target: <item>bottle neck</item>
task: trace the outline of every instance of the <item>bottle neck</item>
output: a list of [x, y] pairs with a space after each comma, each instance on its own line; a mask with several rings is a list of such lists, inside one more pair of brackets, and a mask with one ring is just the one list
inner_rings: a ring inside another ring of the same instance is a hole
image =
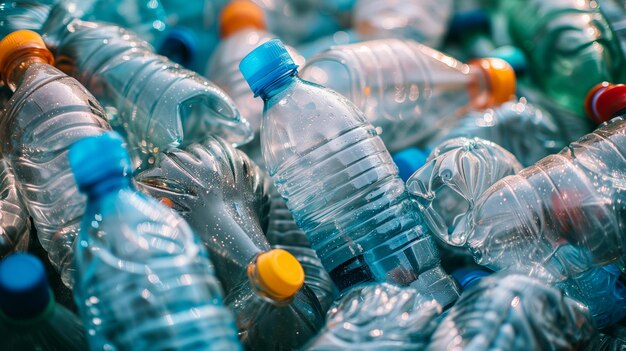
[[288, 71], [266, 84], [257, 94], [265, 101], [267, 101], [278, 94], [283, 91], [300, 79], [297, 75], [297, 69], [293, 69]]
[[26, 72], [31, 65], [38, 63], [50, 64], [53, 62], [52, 57], [50, 52], [46, 50], [37, 48], [25, 48], [27, 49], [17, 51], [11, 55], [8, 56], [4, 65], [2, 72], [0, 72], [6, 85], [10, 88], [12, 92], [15, 92], [25, 76]]
[[27, 327], [34, 325], [48, 319], [54, 311], [56, 307], [56, 302], [51, 291], [50, 292], [50, 298], [48, 302], [45, 307], [38, 314], [33, 317], [27, 318], [15, 318], [8, 315], [1, 310], [0, 311], [0, 321], [4, 321], [9, 324], [18, 326]]
[[277, 306], [284, 306], [290, 304], [294, 296], [286, 296], [288, 297], [279, 296], [271, 291], [264, 283], [259, 274], [256, 263], [258, 255], [249, 263], [247, 270], [247, 275], [251, 286], [253, 290], [260, 299], [267, 302]]
[[469, 92], [471, 107], [475, 109], [483, 109], [488, 107], [493, 104], [492, 89], [489, 83], [489, 79], [485, 70], [478, 65], [469, 64], [470, 69], [469, 73], [470, 77]]
[[107, 194], [118, 191], [122, 189], [131, 189], [131, 183], [129, 178], [125, 177], [113, 176], [115, 177], [108, 177], [101, 181], [95, 183], [84, 188], [89, 197], [93, 199], [101, 198]]

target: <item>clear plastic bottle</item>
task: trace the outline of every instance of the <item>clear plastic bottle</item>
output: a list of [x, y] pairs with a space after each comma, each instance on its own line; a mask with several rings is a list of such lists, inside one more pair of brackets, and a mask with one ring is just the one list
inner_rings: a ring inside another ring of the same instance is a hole
[[575, 301], [563, 296], [561, 292], [544, 284], [539, 280], [516, 274], [497, 274], [482, 279], [475, 285], [463, 293], [460, 299], [450, 310], [433, 335], [427, 351], [462, 350], [575, 350], [582, 347], [591, 338], [594, 331], [593, 325], [586, 308]]
[[354, 25], [361, 38], [368, 39], [402, 38], [414, 40], [430, 47], [439, 47], [445, 36], [453, 11], [453, 0], [358, 0], [354, 9], [353, 19]]
[[601, 332], [597, 332], [589, 343], [581, 350], [586, 351], [622, 351], [626, 350], [626, 327], [617, 325], [610, 329], [606, 329]]
[[618, 81], [624, 62], [617, 46], [616, 39], [598, 7], [598, 2], [590, 0], [500, 0], [500, 10], [508, 19], [510, 31], [515, 43], [528, 54], [530, 72], [543, 90], [555, 101], [564, 107], [584, 118], [583, 103], [588, 90], [602, 81]]
[[[57, 8], [46, 25], [48, 46], [53, 47], [58, 67], [74, 76], [86, 86], [107, 109], [111, 117], [112, 125], [123, 132], [128, 140], [134, 166], [145, 168], [154, 163], [154, 155], [160, 151], [186, 143], [203, 140], [209, 134], [217, 135], [234, 144], [245, 144], [254, 136], [247, 121], [241, 118], [233, 102], [222, 90], [206, 79], [191, 71], [184, 69], [166, 58], [155, 54], [149, 44], [122, 28], [107, 24], [74, 20], [65, 26], [55, 19]], [[65, 16], [60, 9], [58, 18]]]
[[[272, 250], [263, 233], [263, 219], [269, 206], [268, 188], [270, 183], [244, 153], [216, 138], [208, 138], [204, 144], [191, 144], [183, 150], [173, 149], [164, 153], [158, 157], [155, 167], [138, 174], [136, 178], [142, 191], [162, 200], [178, 211], [188, 222], [208, 249], [216, 268], [216, 274], [222, 283], [225, 291], [225, 304], [235, 312], [242, 342], [248, 347], [262, 349], [291, 349], [299, 347], [316, 334], [323, 324], [323, 311], [315, 294], [305, 283], [311, 282], [318, 286], [323, 276], [310, 276], [306, 282], [302, 265], [290, 254], [283, 250]], [[256, 272], [261, 257], [265, 257], [263, 267], [264, 277], [259, 277]]]
[[428, 344], [430, 337], [437, 326], [437, 319], [442, 311], [442, 306], [436, 302], [425, 297], [415, 290], [384, 283], [380, 284], [369, 284], [353, 289], [341, 298], [328, 314], [326, 325], [319, 335], [302, 349], [307, 350], [395, 350], [423, 350]]
[[0, 39], [17, 30], [28, 30], [39, 31], [48, 16], [52, 6], [57, 0], [19, 0], [15, 1], [6, 1], [0, 2]]
[[29, 215], [21, 198], [17, 190], [14, 173], [9, 164], [5, 159], [0, 159], [0, 259], [15, 251], [25, 251], [28, 246], [30, 235], [30, 230], [31, 224], [29, 219]]
[[79, 140], [71, 147], [68, 158], [78, 186], [89, 198], [82, 223], [76, 255], [77, 281], [74, 291], [75, 299], [88, 332], [90, 349], [177, 350], [240, 350], [231, 313], [222, 304], [222, 291], [206, 252], [187, 223], [173, 211], [133, 189], [129, 175], [130, 161], [121, 137], [113, 132]]
[[454, 138], [446, 141], [439, 145], [432, 151], [426, 164], [412, 175], [407, 182], [407, 189], [414, 197], [430, 228], [436, 236], [448, 245], [459, 246], [454, 240], [458, 238], [450, 235], [450, 230], [455, 228], [475, 206], [476, 202], [487, 189], [499, 180], [507, 176], [515, 174], [523, 168], [513, 155], [498, 145], [479, 138]]
[[340, 291], [346, 291], [350, 286], [369, 281], [390, 282], [402, 285], [419, 286], [445, 306], [452, 304], [458, 294], [456, 283], [440, 268], [438, 252], [421, 215], [408, 195], [395, 165], [373, 126], [368, 123], [363, 113], [344, 97], [333, 91], [300, 79], [297, 75], [297, 67], [282, 43], [276, 39], [264, 43], [243, 59], [239, 67], [255, 94], [262, 97], [265, 103], [261, 137], [261, 144], [266, 167], [278, 191], [285, 200], [298, 225], [304, 232]]
[[80, 320], [63, 306], [56, 303], [48, 282], [43, 264], [34, 256], [27, 254], [14, 254], [0, 262], [0, 337], [2, 341], [2, 349], [10, 351], [27, 350], [68, 351], [83, 351], [88, 349], [86, 335]]
[[[263, 110], [263, 103], [254, 96], [238, 68], [239, 62], [250, 52], [263, 43], [276, 37], [265, 30], [265, 22], [262, 9], [255, 4], [247, 0], [233, 1], [224, 8], [220, 16], [220, 29], [222, 40], [215, 50], [206, 68], [206, 76], [232, 97], [242, 116], [247, 119], [255, 134], [254, 140], [242, 149], [258, 164], [262, 165], [263, 161], [260, 148], [259, 134], [261, 125]], [[304, 64], [304, 60], [293, 48], [289, 48], [290, 54], [297, 59], [297, 64]]]
[[428, 47], [409, 40], [385, 39], [334, 47], [310, 59], [302, 70], [302, 77], [331, 89], [347, 97], [360, 109], [374, 126], [383, 128], [381, 136], [389, 149], [393, 152], [412, 146], [422, 146], [435, 133], [473, 108], [484, 108], [506, 102], [515, 94], [515, 76], [513, 70], [506, 62], [496, 59], [480, 59], [467, 65]]
[[85, 197], [79, 193], [67, 162], [67, 152], [70, 145], [77, 140], [87, 136], [100, 134], [110, 128], [103, 109], [95, 98], [78, 82], [52, 66], [53, 58], [38, 34], [24, 29], [11, 34], [0, 42], [0, 70], [5, 83], [14, 93], [4, 109], [0, 123], [2, 154], [14, 172], [17, 189], [33, 220], [40, 243], [48, 253], [51, 263], [59, 272], [65, 285], [72, 286], [73, 247], [85, 206]]
[[546, 110], [536, 105], [530, 104], [524, 97], [516, 101], [510, 101], [491, 109], [471, 111], [451, 125], [438, 133], [429, 146], [434, 147], [445, 140], [461, 137], [471, 138], [476, 137], [490, 141], [497, 144], [512, 153], [525, 167], [533, 164], [542, 158], [558, 152], [570, 142], [567, 136], [559, 127], [550, 113]]

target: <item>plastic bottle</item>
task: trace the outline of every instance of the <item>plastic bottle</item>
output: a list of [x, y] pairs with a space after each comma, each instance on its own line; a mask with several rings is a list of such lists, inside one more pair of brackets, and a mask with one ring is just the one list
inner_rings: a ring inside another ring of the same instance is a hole
[[15, 251], [25, 251], [28, 247], [31, 223], [30, 224], [29, 215], [21, 198], [17, 190], [15, 180], [15, 176], [8, 162], [4, 159], [0, 159], [0, 259]]
[[586, 346], [582, 351], [622, 351], [626, 349], [626, 327], [617, 325], [610, 329], [606, 329], [601, 332], [597, 332], [592, 339]]
[[520, 171], [522, 167], [513, 155], [498, 145], [479, 138], [457, 138], [446, 141], [439, 145], [432, 151], [426, 164], [412, 175], [407, 182], [407, 188], [418, 204], [420, 212], [424, 214], [427, 224], [436, 236], [448, 245], [457, 246], [456, 237], [450, 234], [450, 230], [455, 228], [475, 206], [476, 202], [485, 191], [495, 183], [506, 176], [513, 175]]
[[0, 2], [0, 39], [15, 31], [24, 29], [29, 30], [38, 31], [47, 18], [52, 6], [57, 0], [19, 0], [17, 1], [6, 1]]
[[626, 143], [626, 121], [618, 116], [592, 133], [572, 143], [558, 154], [549, 156], [514, 175], [500, 180], [484, 192], [466, 217], [454, 227], [449, 229], [449, 242], [470, 247], [478, 263], [496, 269], [514, 266], [521, 270], [545, 270], [559, 280], [582, 273], [594, 266], [601, 266], [623, 258], [625, 251], [624, 234], [626, 227], [626, 190], [624, 192]]
[[297, 46], [297, 50], [306, 60], [317, 54], [329, 49], [334, 46], [341, 45], [346, 45], [356, 43], [362, 41], [355, 29], [348, 29], [346, 30], [340, 30], [326, 36], [317, 39], [313, 41], [304, 43]]
[[52, 66], [53, 58], [38, 34], [24, 29], [11, 34], [0, 42], [0, 69], [4, 82], [14, 93], [4, 110], [0, 125], [1, 151], [6, 161], [14, 171], [17, 190], [34, 222], [41, 245], [48, 253], [51, 263], [59, 272], [65, 285], [72, 286], [73, 247], [85, 205], [85, 197], [78, 192], [67, 163], [67, 150], [74, 141], [87, 136], [99, 134], [110, 128], [102, 108], [94, 97], [78, 82]]
[[[260, 147], [259, 134], [263, 111], [263, 102], [256, 99], [238, 69], [239, 62], [251, 51], [263, 43], [275, 37], [274, 35], [265, 30], [265, 22], [262, 9], [252, 2], [244, 0], [230, 2], [223, 10], [220, 16], [220, 29], [222, 40], [216, 48], [206, 69], [206, 76], [208, 77], [232, 97], [242, 116], [247, 119], [255, 134], [254, 140], [242, 149], [250, 155], [256, 163], [262, 165], [262, 159]], [[304, 64], [304, 59], [299, 56], [294, 49], [289, 48], [291, 54], [298, 59], [298, 64]]]
[[480, 59], [467, 65], [430, 48], [409, 40], [385, 39], [334, 47], [310, 59], [302, 70], [303, 78], [325, 86], [347, 97], [363, 112], [374, 126], [382, 128], [382, 138], [389, 149], [394, 152], [413, 146], [423, 146], [428, 139], [447, 124], [474, 108], [481, 109], [508, 101], [515, 92], [515, 77], [512, 69], [505, 61], [493, 59]]
[[262, 97], [265, 103], [261, 139], [266, 168], [300, 228], [307, 234], [310, 242], [339, 290], [344, 291], [357, 284], [370, 281], [390, 282], [402, 285], [413, 285], [426, 290], [444, 306], [451, 304], [458, 294], [456, 283], [440, 268], [438, 252], [421, 216], [410, 199], [387, 150], [374, 129], [359, 110], [345, 98], [331, 90], [302, 80], [297, 75], [297, 67], [280, 41], [275, 39], [264, 43], [242, 60], [240, 69], [256, 96]]
[[3, 350], [36, 350], [59, 351], [83, 351], [88, 349], [85, 332], [79, 319], [64, 307], [56, 303], [48, 282], [43, 264], [36, 258], [28, 254], [14, 254], [0, 262], [0, 334]]
[[541, 107], [531, 104], [523, 97], [516, 101], [509, 101], [497, 107], [480, 111], [476, 110], [470, 112], [445, 129], [439, 132], [429, 146], [434, 147], [446, 140], [461, 137], [471, 138], [476, 137], [490, 141], [499, 145], [513, 154], [525, 167], [533, 164], [542, 158], [558, 152], [570, 142], [567, 136], [559, 127], [550, 113]]
[[222, 304], [221, 289], [205, 250], [185, 221], [173, 211], [133, 189], [128, 173], [130, 166], [129, 156], [119, 135], [111, 132], [77, 141], [70, 149], [69, 162], [80, 190], [88, 195], [87, 207], [82, 223], [76, 255], [77, 281], [74, 291], [75, 299], [89, 336], [90, 349], [177, 350], [240, 350], [232, 315]]
[[591, 337], [594, 329], [586, 308], [573, 300], [563, 296], [561, 292], [544, 284], [538, 280], [521, 275], [513, 274], [508, 275], [498, 274], [483, 279], [464, 293], [437, 328], [427, 351], [460, 350], [575, 350], [581, 348]]
[[245, 346], [262, 350], [298, 348], [317, 333], [323, 324], [323, 312], [314, 292], [305, 283], [311, 282], [318, 286], [323, 276], [312, 276], [314, 268], [308, 272], [311, 276], [306, 281], [302, 265], [288, 252], [271, 248], [262, 231], [264, 211], [269, 201], [267, 191], [269, 183], [245, 154], [219, 139], [210, 137], [202, 144], [191, 144], [183, 150], [173, 149], [160, 155], [154, 167], [137, 175], [138, 182], [143, 191], [165, 202], [178, 211], [188, 222], [208, 249], [216, 268], [216, 274], [225, 289], [225, 303], [235, 314], [242, 342]]
[[490, 276], [493, 273], [480, 268], [472, 267], [474, 268], [465, 267], [453, 271], [452, 275], [457, 281], [461, 287], [463, 291], [468, 289], [478, 283], [482, 278]]
[[[206, 79], [154, 53], [149, 45], [124, 29], [107, 24], [74, 20], [67, 25], [59, 25], [54, 16], [48, 21], [46, 38], [48, 46], [53, 47], [58, 67], [74, 76], [93, 92], [110, 114], [112, 126], [123, 131], [128, 141], [134, 166], [144, 168], [154, 163], [154, 155], [160, 151], [186, 143], [203, 140], [208, 134], [217, 135], [236, 145], [244, 144], [252, 138], [252, 132], [247, 121], [241, 118], [231, 99], [220, 89]], [[64, 16], [61, 9], [56, 15], [60, 18]]]
[[452, 16], [453, 8], [453, 0], [358, 0], [354, 9], [353, 19], [354, 25], [361, 38], [368, 39], [400, 38], [411, 39], [431, 47], [439, 47], [443, 40], [448, 27], [448, 23]]
[[557, 103], [584, 118], [583, 102], [589, 89], [603, 81], [619, 81], [624, 63], [613, 34], [598, 8], [598, 2], [589, 0], [557, 0], [553, 1], [531, 0], [499, 1], [500, 9], [508, 19], [510, 32], [516, 44], [528, 55], [530, 71], [540, 87]]
[[388, 284], [369, 284], [353, 289], [341, 298], [328, 314], [326, 325], [319, 335], [302, 349], [307, 350], [422, 350], [427, 346], [429, 340], [437, 325], [437, 319], [442, 311], [442, 306], [420, 294], [415, 290], [410, 288], [403, 288]]

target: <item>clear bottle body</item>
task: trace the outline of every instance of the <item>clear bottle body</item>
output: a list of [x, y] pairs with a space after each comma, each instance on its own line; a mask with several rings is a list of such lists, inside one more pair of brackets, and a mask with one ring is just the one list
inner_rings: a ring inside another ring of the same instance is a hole
[[19, 1], [0, 2], [0, 39], [17, 30], [28, 29], [28, 30], [39, 31], [44, 23], [55, 1], [51, 0], [19, 0]]
[[29, 242], [31, 225], [28, 212], [17, 190], [14, 173], [9, 164], [4, 158], [0, 162], [0, 217], [1, 221], [0, 230], [0, 259], [15, 251], [26, 251]]

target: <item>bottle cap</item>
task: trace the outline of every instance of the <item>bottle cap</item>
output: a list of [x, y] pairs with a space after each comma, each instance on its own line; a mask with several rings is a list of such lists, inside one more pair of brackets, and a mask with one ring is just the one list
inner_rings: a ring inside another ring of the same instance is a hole
[[272, 39], [259, 46], [242, 59], [239, 66], [240, 70], [256, 97], [270, 84], [278, 78], [282, 76], [295, 73], [298, 67], [295, 63], [282, 42], [277, 39]]
[[258, 256], [256, 263], [260, 279], [263, 286], [273, 297], [282, 298], [288, 298], [294, 295], [302, 286], [304, 282], [304, 271], [301, 265], [295, 257], [290, 253], [282, 249], [273, 249]]
[[469, 64], [473, 66], [479, 66], [486, 73], [490, 87], [490, 97], [486, 107], [499, 105], [510, 100], [515, 93], [516, 87], [516, 79], [514, 70], [506, 61], [496, 58], [482, 58], [480, 59], [472, 60]]
[[613, 118], [617, 113], [626, 109], [626, 85], [620, 84], [612, 84], [607, 82], [603, 82], [593, 87], [586, 96], [585, 103], [585, 109], [589, 117], [596, 123], [601, 124]]
[[473, 30], [479, 31], [481, 30], [487, 32], [490, 30], [490, 19], [488, 14], [485, 10], [479, 9], [472, 10], [462, 11], [455, 13], [450, 23], [448, 31], [451, 36], [458, 36]]
[[9, 34], [0, 41], [0, 71], [5, 72], [7, 66], [10, 62], [11, 57], [17, 52], [23, 50], [28, 50], [44, 59], [47, 63], [52, 64], [55, 62], [52, 54], [47, 48], [43, 40], [39, 34], [33, 31], [27, 30], [18, 30]]
[[5, 258], [0, 264], [0, 310], [9, 317], [17, 319], [28, 319], [36, 317], [44, 311], [52, 298], [43, 264], [35, 257], [29, 254], [18, 253]]
[[408, 148], [397, 153], [393, 155], [393, 159], [397, 166], [399, 171], [399, 175], [402, 180], [406, 182], [411, 176], [411, 175], [425, 164], [427, 159], [428, 159], [429, 153], [420, 149], [416, 148]]
[[245, 28], [265, 29], [266, 27], [263, 10], [256, 4], [248, 0], [236, 0], [225, 6], [220, 16], [220, 34], [223, 39]]
[[492, 273], [481, 269], [471, 268], [462, 268], [454, 271], [452, 275], [459, 283], [464, 290], [465, 290], [478, 282], [482, 278], [491, 275]]
[[198, 40], [193, 31], [185, 27], [175, 27], [174, 29], [168, 30], [160, 45], [158, 52], [162, 55], [172, 58], [176, 62], [184, 66], [189, 66], [197, 53], [198, 49]]
[[526, 71], [527, 67], [527, 63], [525, 55], [522, 50], [514, 46], [506, 45], [497, 48], [492, 51], [489, 55], [491, 57], [500, 59], [505, 61], [513, 67], [516, 76], [522, 76]]
[[114, 132], [109, 132], [98, 135], [84, 138], [74, 143], [70, 148], [68, 156], [69, 162], [78, 186], [80, 190], [85, 192], [91, 186], [108, 178], [124, 178], [130, 166], [130, 159], [121, 136]]

